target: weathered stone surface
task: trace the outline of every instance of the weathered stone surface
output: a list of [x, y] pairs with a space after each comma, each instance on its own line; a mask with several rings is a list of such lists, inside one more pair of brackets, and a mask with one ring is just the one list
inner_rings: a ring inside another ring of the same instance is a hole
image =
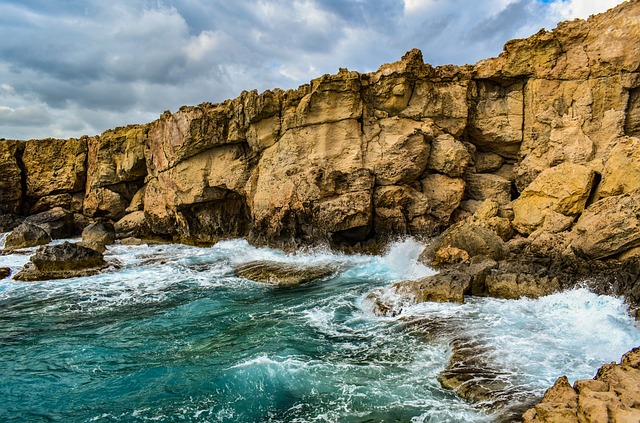
[[514, 269], [515, 273], [506, 273], [498, 272], [488, 275], [485, 279], [486, 292], [488, 296], [497, 298], [510, 299], [517, 299], [523, 297], [536, 298], [549, 295], [559, 290], [560, 286], [558, 280], [547, 276], [539, 277], [526, 273], [522, 273]]
[[607, 257], [640, 245], [640, 191], [635, 191], [631, 193], [604, 198], [591, 205], [579, 218], [572, 231], [576, 237], [570, 245], [575, 253], [586, 258], [595, 259]]
[[19, 213], [23, 199], [21, 176], [22, 173], [19, 164], [17, 156], [21, 153], [23, 147], [20, 142], [4, 140], [0, 142], [0, 214], [5, 213]]
[[421, 180], [422, 191], [427, 198], [430, 206], [430, 214], [442, 225], [448, 225], [453, 211], [459, 207], [464, 195], [465, 187], [465, 183], [463, 179], [457, 178], [451, 178], [445, 175], [437, 174], [430, 174]]
[[10, 276], [11, 274], [11, 269], [7, 267], [0, 267], [0, 280], [4, 279]]
[[374, 220], [374, 229], [377, 235], [387, 235], [400, 234], [402, 235], [427, 233], [433, 230], [434, 225], [432, 220], [427, 216], [430, 211], [429, 199], [421, 192], [412, 188], [404, 186], [382, 186], [375, 189], [373, 197], [373, 207], [375, 211]]
[[499, 155], [494, 153], [486, 152], [477, 152], [474, 161], [475, 169], [477, 173], [491, 173], [497, 171], [502, 168], [504, 163], [504, 159]]
[[26, 196], [35, 200], [45, 196], [64, 193], [80, 192], [84, 190], [87, 173], [86, 163], [87, 153], [87, 138], [73, 139], [64, 140], [52, 139], [27, 141], [22, 159], [26, 175]]
[[601, 182], [597, 189], [595, 196], [596, 199], [627, 193], [640, 189], [640, 139], [633, 137], [626, 137], [620, 139], [618, 144], [612, 149], [604, 165]]
[[97, 222], [86, 226], [82, 232], [82, 244], [99, 252], [104, 252], [106, 246], [114, 243], [115, 239], [115, 230], [113, 224], [105, 222]]
[[293, 286], [319, 279], [326, 277], [334, 273], [336, 269], [329, 266], [314, 265], [307, 265], [270, 261], [254, 261], [238, 266], [235, 270], [236, 276], [260, 282], [268, 283], [280, 286]]
[[73, 213], [61, 207], [57, 207], [53, 209], [29, 216], [25, 221], [26, 223], [30, 223], [40, 227], [46, 231], [52, 239], [70, 238], [74, 233], [75, 229]]
[[437, 274], [412, 281], [404, 281], [393, 284], [390, 289], [399, 295], [407, 298], [410, 303], [435, 302], [451, 302], [464, 303], [464, 294], [470, 290], [471, 286], [471, 280], [470, 276], [462, 272], [452, 271], [444, 271]]
[[421, 260], [425, 260], [430, 261], [429, 257], [431, 257], [444, 247], [451, 247], [466, 251], [470, 257], [480, 256], [490, 258], [494, 260], [501, 260], [507, 257], [509, 253], [507, 248], [504, 242], [496, 233], [489, 229], [475, 224], [463, 221], [448, 228], [421, 256]]
[[144, 211], [138, 211], [126, 215], [121, 219], [115, 223], [114, 227], [117, 239], [136, 237], [144, 237], [150, 234], [150, 230], [148, 221]]
[[[508, 82], [504, 85], [493, 81], [480, 79], [476, 83], [476, 88], [470, 110], [470, 124], [468, 130], [472, 143], [482, 148], [507, 157], [516, 158], [523, 136], [523, 120], [524, 84], [518, 81]], [[495, 157], [488, 156], [480, 156], [480, 161], [476, 160], [476, 166], [479, 173], [497, 170], [496, 161]], [[488, 168], [483, 166], [485, 162], [481, 159], [490, 157], [492, 161]]]
[[6, 237], [4, 249], [7, 250], [11, 250], [31, 247], [46, 244], [51, 242], [51, 238], [47, 232], [39, 226], [26, 222], [21, 224], [17, 227]]
[[483, 201], [489, 199], [494, 201], [502, 205], [511, 202], [511, 181], [495, 174], [468, 174], [465, 176], [466, 184], [466, 189], [465, 194], [468, 199]]
[[633, 422], [640, 421], [640, 410], [637, 406], [640, 402], [640, 348], [635, 348], [623, 356], [619, 364], [615, 363], [607, 364], [599, 369], [593, 380], [577, 380], [572, 387], [565, 376], [559, 378], [554, 385], [546, 392], [542, 401], [523, 415], [523, 423], [578, 422], [582, 423], [619, 422]]
[[6, 214], [0, 214], [0, 233], [6, 232], [10, 232], [18, 226], [24, 221], [23, 217], [16, 215], [12, 213]]
[[564, 163], [555, 167], [547, 169], [540, 174], [522, 193], [519, 198], [514, 201], [512, 205], [515, 217], [513, 223], [514, 227], [521, 233], [529, 234], [543, 224], [549, 210], [567, 216], [575, 217], [583, 211], [590, 194], [594, 177], [594, 172], [585, 166], [569, 163]]
[[40, 247], [31, 258], [29, 263], [19, 272], [13, 278], [19, 281], [33, 281], [66, 278], [91, 275], [98, 272], [107, 265], [103, 258], [102, 254], [90, 248], [67, 242], [62, 244], [45, 246]]
[[471, 156], [463, 144], [448, 134], [444, 134], [439, 136], [432, 141], [431, 146], [431, 153], [427, 164], [427, 168], [454, 178], [462, 176], [471, 160]]
[[[424, 172], [427, 166], [432, 148], [434, 130], [432, 126], [409, 119], [395, 117], [393, 118], [383, 119], [375, 123], [370, 130], [364, 133], [367, 149], [364, 159], [367, 167], [376, 175], [376, 183], [380, 185], [393, 185], [413, 182]], [[364, 141], [353, 139], [354, 142], [362, 143]]]

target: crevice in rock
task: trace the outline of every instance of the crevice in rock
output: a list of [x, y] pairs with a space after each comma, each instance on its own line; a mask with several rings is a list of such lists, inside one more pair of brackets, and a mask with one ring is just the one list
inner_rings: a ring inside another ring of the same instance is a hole
[[596, 201], [596, 193], [600, 183], [602, 179], [602, 175], [598, 172], [594, 172], [594, 177], [590, 193], [587, 201], [585, 205], [585, 209], [587, 208]]
[[25, 143], [18, 143], [15, 154], [16, 163], [20, 170], [20, 177], [21, 195], [20, 202], [18, 206], [21, 215], [27, 215], [29, 207], [26, 200], [27, 196], [27, 175], [26, 168], [24, 163], [23, 158], [25, 147]]
[[639, 87], [629, 90], [629, 94], [625, 117], [624, 133], [628, 136], [640, 136], [640, 87]]

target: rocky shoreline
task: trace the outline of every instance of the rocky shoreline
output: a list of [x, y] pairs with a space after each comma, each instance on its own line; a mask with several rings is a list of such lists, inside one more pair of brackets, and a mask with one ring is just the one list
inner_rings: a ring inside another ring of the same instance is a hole
[[[209, 245], [222, 239], [243, 237], [254, 243], [289, 249], [318, 244], [351, 251], [375, 251], [395, 237], [409, 236], [432, 241], [421, 259], [441, 273], [416, 281], [404, 281], [369, 296], [378, 314], [398, 314], [404, 301], [464, 301], [465, 295], [483, 295], [504, 298], [537, 297], [584, 283], [597, 293], [624, 296], [636, 318], [640, 318], [640, 93], [640, 1], [633, 0], [592, 18], [560, 23], [555, 30], [507, 43], [501, 56], [472, 65], [433, 67], [423, 62], [420, 50], [411, 50], [400, 60], [367, 75], [342, 69], [335, 75], [326, 75], [292, 91], [243, 92], [240, 97], [222, 103], [185, 106], [175, 113], [166, 112], [153, 123], [116, 128], [97, 136], [59, 140], [0, 141], [0, 232], [13, 231], [6, 239], [6, 251], [46, 244], [52, 240], [80, 235], [88, 225], [103, 225], [86, 236], [85, 245], [99, 251], [116, 239], [128, 243], [155, 241]], [[105, 264], [80, 247], [70, 247], [81, 271], [98, 269]]]

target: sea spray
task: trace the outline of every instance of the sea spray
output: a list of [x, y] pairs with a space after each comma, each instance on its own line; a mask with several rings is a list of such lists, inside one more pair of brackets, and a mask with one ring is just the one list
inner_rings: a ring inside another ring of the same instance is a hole
[[[620, 354], [640, 344], [640, 331], [620, 299], [597, 296], [583, 288], [534, 300], [509, 301], [486, 298], [468, 298], [465, 304], [421, 304], [403, 308], [401, 316], [377, 317], [361, 302], [368, 292], [400, 280], [430, 275], [433, 271], [416, 262], [422, 246], [410, 238], [392, 245], [382, 256], [350, 255], [319, 251], [289, 254], [266, 248], [256, 248], [241, 240], [224, 241], [206, 249], [182, 245], [110, 246], [105, 257], [120, 264], [95, 277], [25, 284], [7, 280], [0, 281], [0, 392], [4, 403], [0, 420], [131, 421], [339, 421], [492, 422], [492, 412], [470, 404], [440, 386], [436, 376], [445, 369], [451, 355], [451, 334], [428, 338], [408, 329], [407, 320], [429, 317], [446, 322], [458, 335], [481, 341], [492, 364], [506, 372], [510, 383], [537, 397], [559, 376], [566, 373], [572, 380], [591, 377], [602, 363], [620, 359]], [[271, 260], [301, 263], [334, 264], [340, 271], [332, 278], [284, 290], [233, 276], [235, 266], [254, 260]], [[16, 270], [29, 259], [26, 255], [0, 256], [0, 265]]]

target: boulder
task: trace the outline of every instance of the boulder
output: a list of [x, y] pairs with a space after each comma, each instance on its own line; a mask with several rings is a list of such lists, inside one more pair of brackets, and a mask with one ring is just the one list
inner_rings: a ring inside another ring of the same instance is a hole
[[601, 182], [597, 189], [595, 196], [596, 199], [627, 193], [640, 189], [640, 138], [632, 137], [626, 137], [620, 139], [619, 143], [615, 145], [608, 156], [604, 166]]
[[43, 229], [41, 227], [31, 223], [24, 222], [17, 227], [6, 237], [4, 249], [7, 250], [12, 250], [37, 246], [47, 244], [52, 240], [48, 233]]
[[444, 174], [450, 177], [461, 177], [464, 173], [471, 160], [471, 156], [463, 143], [457, 140], [448, 134], [443, 134], [434, 139], [431, 144], [431, 151], [427, 165], [428, 169]]
[[0, 280], [4, 279], [10, 276], [11, 274], [11, 269], [7, 267], [0, 267]]
[[270, 261], [255, 261], [246, 263], [239, 266], [235, 269], [235, 276], [260, 282], [268, 283], [279, 286], [293, 286], [301, 284], [326, 277], [332, 274], [336, 271], [335, 267], [331, 267], [326, 265], [303, 265], [299, 264]]
[[126, 215], [117, 222], [115, 223], [114, 228], [117, 239], [136, 237], [136, 238], [143, 237], [149, 234], [149, 225], [144, 211], [137, 211]]
[[499, 155], [494, 153], [488, 152], [477, 152], [474, 160], [476, 172], [479, 173], [492, 173], [501, 169], [504, 163], [504, 159]]
[[470, 173], [465, 176], [466, 184], [465, 194], [468, 199], [482, 201], [489, 199], [494, 201], [501, 205], [505, 205], [511, 201], [511, 189], [512, 185], [511, 181], [501, 176], [494, 174], [478, 174]]
[[523, 423], [579, 422], [583, 423], [618, 422], [635, 422], [640, 421], [640, 371], [640, 347], [633, 349], [625, 354], [619, 363], [606, 364], [599, 369], [594, 379], [576, 381], [572, 387], [565, 376], [558, 378], [554, 385], [547, 390], [541, 402], [523, 414]]
[[590, 195], [594, 178], [594, 172], [589, 167], [571, 163], [563, 163], [557, 166], [544, 170], [521, 194], [513, 203], [514, 218], [513, 225], [520, 233], [529, 234], [545, 223], [545, 219], [549, 211], [558, 213], [565, 216], [574, 217], [582, 212]]
[[392, 285], [390, 289], [398, 295], [407, 299], [409, 303], [415, 304], [425, 302], [449, 302], [464, 303], [464, 294], [471, 290], [471, 277], [466, 273], [455, 270], [446, 270], [434, 275], [416, 280], [398, 282]]
[[442, 225], [448, 225], [453, 212], [459, 207], [463, 198], [465, 189], [465, 183], [463, 179], [459, 178], [452, 178], [448, 176], [439, 174], [430, 174], [421, 180], [422, 191], [427, 198], [430, 206], [430, 214]]
[[490, 258], [497, 261], [506, 258], [509, 254], [507, 247], [503, 240], [493, 231], [489, 229], [466, 221], [462, 221], [450, 227], [441, 234], [431, 246], [426, 249], [421, 256], [420, 259], [429, 263], [435, 254], [440, 250], [446, 247], [452, 247], [466, 252], [470, 257], [480, 256]]
[[97, 273], [107, 265], [102, 254], [90, 248], [81, 245], [65, 242], [61, 244], [45, 246], [40, 247], [21, 271], [14, 276], [14, 279], [20, 281], [34, 281], [67, 278], [92, 275]]
[[631, 193], [604, 198], [591, 205], [579, 218], [572, 231], [574, 238], [571, 244], [571, 248], [577, 255], [591, 259], [605, 258], [625, 251], [640, 245], [640, 191], [635, 191]]
[[486, 295], [496, 298], [511, 299], [518, 299], [523, 297], [536, 298], [549, 295], [559, 290], [560, 286], [557, 279], [547, 276], [540, 277], [531, 274], [515, 272], [511, 273], [502, 271], [503, 272], [493, 272], [485, 278]]
[[115, 239], [115, 230], [113, 224], [106, 222], [97, 222], [86, 226], [82, 232], [82, 244], [99, 252], [104, 252], [106, 246], [114, 243]]
[[61, 207], [57, 207], [50, 210], [26, 217], [25, 222], [38, 226], [45, 230], [50, 236], [53, 239], [57, 239], [68, 238], [74, 235], [74, 231], [75, 227], [73, 214], [69, 211]]

